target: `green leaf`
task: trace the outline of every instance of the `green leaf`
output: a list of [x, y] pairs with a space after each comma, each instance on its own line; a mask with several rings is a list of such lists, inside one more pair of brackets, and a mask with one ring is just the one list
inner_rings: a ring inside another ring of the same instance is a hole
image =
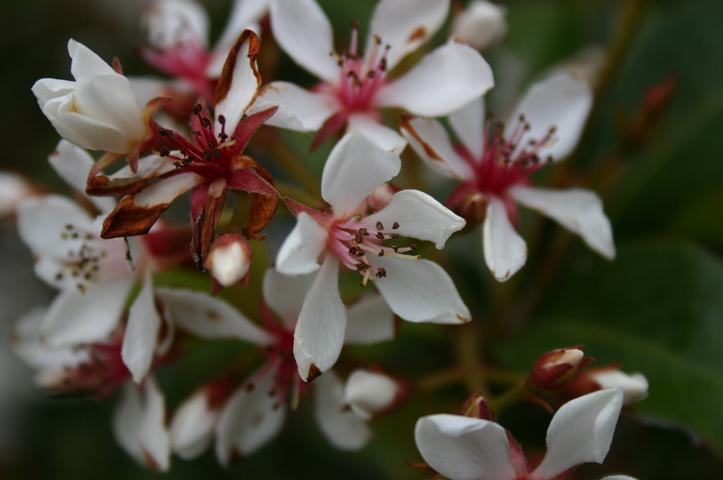
[[625, 245], [614, 263], [590, 265], [583, 263], [576, 264], [556, 290], [557, 294], [550, 298], [534, 324], [512, 343], [503, 345], [497, 352], [504, 364], [527, 368], [537, 355], [551, 349], [578, 343], [586, 345], [586, 352], [596, 359], [598, 366], [620, 361], [626, 371], [640, 371], [648, 377], [651, 386], [649, 398], [637, 405], [640, 412], [654, 415], [692, 427], [719, 450], [723, 451], [723, 410], [719, 407], [723, 394], [723, 301], [723, 265], [718, 259], [692, 244], [669, 240], [657, 240]]

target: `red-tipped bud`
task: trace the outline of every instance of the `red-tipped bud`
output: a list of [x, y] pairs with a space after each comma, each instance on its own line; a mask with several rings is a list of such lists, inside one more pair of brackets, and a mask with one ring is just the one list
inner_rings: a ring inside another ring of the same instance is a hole
[[495, 415], [484, 396], [480, 394], [474, 394], [466, 400], [460, 411], [460, 415], [470, 417], [493, 421], [495, 420]]
[[540, 390], [550, 390], [559, 388], [567, 384], [575, 375], [580, 367], [588, 364], [590, 360], [584, 356], [583, 346], [577, 345], [571, 347], [550, 351], [539, 357], [533, 366], [529, 381], [531, 387]]
[[646, 377], [640, 373], [636, 373], [628, 374], [620, 370], [617, 366], [612, 365], [603, 367], [587, 369], [579, 374], [573, 379], [569, 383], [565, 388], [565, 394], [572, 398], [575, 398], [601, 389], [614, 388], [621, 388], [623, 391], [623, 401], [624, 405], [629, 405], [644, 399], [648, 394], [648, 382]]
[[251, 263], [252, 255], [250, 246], [247, 241], [243, 236], [236, 234], [225, 234], [216, 239], [210, 250], [206, 263], [206, 267], [211, 273], [214, 278], [221, 286], [226, 287], [230, 286], [244, 279], [249, 271]]

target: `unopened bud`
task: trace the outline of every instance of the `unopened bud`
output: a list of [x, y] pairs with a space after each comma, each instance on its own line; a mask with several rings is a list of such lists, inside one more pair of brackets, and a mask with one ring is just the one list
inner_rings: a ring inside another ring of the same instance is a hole
[[483, 395], [479, 394], [474, 394], [465, 402], [460, 411], [460, 415], [470, 417], [493, 421], [495, 417], [494, 413]]
[[345, 401], [360, 418], [367, 420], [391, 408], [397, 401], [402, 390], [398, 382], [387, 375], [366, 370], [356, 370], [350, 376], [345, 386]]
[[501, 41], [507, 32], [506, 11], [504, 7], [485, 0], [475, 0], [463, 11], [454, 18], [452, 30], [454, 39], [465, 43], [479, 50], [483, 50]]
[[569, 382], [575, 375], [580, 367], [589, 363], [584, 354], [582, 345], [555, 350], [546, 353], [539, 357], [533, 366], [529, 381], [532, 387], [541, 390], [548, 390], [560, 388]]
[[613, 366], [588, 369], [582, 372], [570, 382], [566, 389], [566, 393], [572, 397], [576, 397], [590, 393], [601, 389], [616, 388], [621, 388], [623, 391], [623, 402], [625, 406], [642, 400], [647, 397], [649, 385], [645, 376], [640, 373], [628, 374]]
[[250, 268], [252, 255], [250, 246], [247, 241], [243, 236], [236, 234], [224, 234], [217, 239], [212, 246], [206, 262], [206, 268], [210, 271], [214, 278], [221, 286], [226, 287], [230, 286], [242, 280], [247, 274]]
[[199, 389], [183, 402], [176, 411], [170, 424], [171, 446], [173, 451], [181, 457], [188, 460], [201, 455], [212, 443], [217, 422], [223, 406], [231, 394], [234, 383], [228, 377], [208, 384]]
[[22, 200], [28, 198], [37, 194], [37, 192], [28, 181], [18, 174], [7, 172], [0, 172], [0, 219], [13, 216], [17, 207]]

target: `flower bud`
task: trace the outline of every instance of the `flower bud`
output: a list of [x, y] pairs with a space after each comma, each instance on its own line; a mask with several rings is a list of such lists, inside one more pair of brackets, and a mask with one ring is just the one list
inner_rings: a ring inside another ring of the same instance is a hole
[[225, 234], [216, 239], [210, 250], [206, 263], [206, 268], [210, 271], [214, 278], [221, 286], [226, 287], [230, 286], [242, 280], [248, 273], [251, 263], [252, 255], [250, 246], [247, 241], [243, 236], [236, 234]]
[[505, 35], [507, 31], [506, 17], [506, 9], [503, 7], [485, 0], [475, 0], [469, 4], [467, 8], [456, 16], [453, 22], [453, 38], [459, 41], [466, 43], [479, 50], [483, 50], [492, 45], [499, 42]]
[[199, 456], [210, 446], [222, 408], [231, 394], [234, 383], [231, 378], [224, 378], [207, 384], [198, 390], [182, 403], [176, 411], [170, 424], [171, 446], [173, 451], [181, 457], [188, 460]]
[[23, 199], [31, 197], [37, 194], [36, 189], [26, 180], [21, 176], [15, 173], [0, 171], [0, 219], [13, 216], [18, 205]]
[[493, 421], [495, 417], [494, 413], [483, 395], [479, 394], [474, 394], [465, 402], [460, 411], [460, 415], [470, 417]]
[[141, 19], [141, 24], [150, 46], [161, 50], [176, 47], [182, 47], [186, 45], [197, 45], [206, 48], [209, 29], [209, 20], [205, 11], [197, 2], [190, 0], [155, 0], [149, 3]]
[[555, 350], [546, 353], [539, 357], [533, 366], [529, 380], [531, 387], [541, 390], [549, 390], [559, 388], [568, 383], [576, 374], [580, 366], [587, 364], [588, 360], [585, 358], [582, 345]]
[[647, 397], [649, 384], [645, 376], [640, 373], [627, 374], [614, 366], [607, 367], [592, 368], [582, 372], [570, 382], [566, 389], [566, 393], [572, 397], [576, 397], [590, 393], [601, 389], [616, 388], [621, 388], [623, 391], [623, 402], [625, 406], [642, 400]]
[[392, 407], [399, 396], [401, 392], [401, 387], [396, 381], [387, 375], [366, 370], [356, 370], [350, 376], [345, 386], [344, 396], [345, 401], [360, 418], [367, 420], [380, 413]]
[[43, 112], [61, 136], [75, 145], [92, 150], [100, 150], [117, 154], [128, 154], [141, 144], [148, 130], [141, 111], [127, 78], [117, 72], [87, 47], [71, 39], [68, 44], [68, 49], [71, 59], [71, 72], [75, 81], [44, 78], [33, 84], [32, 90]]

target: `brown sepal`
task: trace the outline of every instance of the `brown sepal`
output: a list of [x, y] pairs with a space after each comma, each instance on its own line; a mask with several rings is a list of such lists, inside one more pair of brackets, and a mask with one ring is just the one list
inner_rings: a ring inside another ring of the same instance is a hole
[[116, 207], [106, 218], [103, 223], [103, 228], [101, 234], [101, 238], [108, 239], [121, 237], [141, 235], [147, 233], [170, 204], [161, 204], [150, 207], [141, 207], [135, 206], [133, 196], [129, 195], [122, 198]]

